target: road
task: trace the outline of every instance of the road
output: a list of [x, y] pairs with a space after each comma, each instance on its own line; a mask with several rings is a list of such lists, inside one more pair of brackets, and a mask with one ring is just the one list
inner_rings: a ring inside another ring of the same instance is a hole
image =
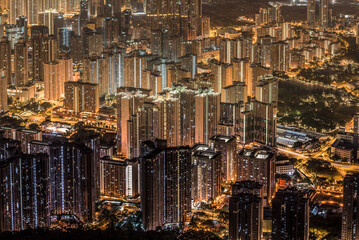
[[305, 158], [309, 158], [309, 157], [299, 153], [289, 150], [281, 148], [278, 148], [279, 151], [284, 153], [287, 154], [292, 155], [296, 157]]
[[355, 172], [359, 172], [359, 165], [351, 165], [338, 163], [332, 162], [330, 163], [337, 168], [341, 169], [342, 170]]

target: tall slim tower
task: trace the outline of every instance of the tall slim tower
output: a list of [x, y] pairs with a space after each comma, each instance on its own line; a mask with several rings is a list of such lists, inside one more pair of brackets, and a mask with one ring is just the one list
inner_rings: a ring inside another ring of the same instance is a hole
[[315, 0], [307, 0], [307, 20], [308, 26], [313, 27], [315, 26]]
[[4, 76], [6, 79], [7, 84], [10, 84], [11, 82], [11, 45], [7, 38], [5, 37], [3, 37], [0, 42], [0, 72], [1, 70], [4, 74]]
[[355, 134], [359, 134], [359, 114], [355, 114], [354, 117], [353, 123], [354, 121], [353, 131]]
[[26, 14], [26, 1], [24, 0], [10, 0], [9, 9], [9, 23], [11, 24], [15, 24], [16, 22], [16, 18], [18, 18], [20, 16], [25, 16]]
[[31, 41], [33, 52], [33, 80], [36, 81], [43, 80], [43, 63], [46, 63], [45, 59], [46, 53], [44, 49], [46, 44], [45, 45], [47, 36], [48, 38], [49, 31], [48, 27], [44, 26], [36, 26], [31, 28]]
[[7, 89], [7, 79], [5, 73], [5, 71], [1, 70], [0, 71], [0, 112], [6, 112], [8, 109]]
[[48, 169], [49, 159], [46, 154], [37, 154], [31, 155], [21, 154], [20, 156], [12, 157], [6, 161], [2, 161], [0, 168], [0, 178], [1, 182], [0, 187], [0, 231], [18, 231], [33, 228], [38, 228], [49, 227], [50, 222], [49, 215], [48, 203], [50, 199], [48, 186], [49, 180], [49, 173]]
[[320, 20], [320, 26], [322, 27], [326, 27], [328, 26], [329, 18], [329, 1], [327, 0], [320, 0], [320, 16], [319, 14]]
[[19, 41], [15, 46], [15, 86], [18, 87], [22, 87], [27, 86], [29, 82], [28, 79], [28, 44], [23, 40], [25, 39], [19, 39]]
[[220, 94], [212, 91], [212, 89], [204, 89], [199, 91], [195, 98], [195, 110], [196, 108], [195, 117], [195, 143], [201, 143], [208, 144], [210, 138], [216, 135], [217, 127], [217, 123], [219, 122], [220, 104]]
[[347, 240], [358, 239], [359, 235], [359, 224], [358, 226], [359, 218], [358, 208], [359, 202], [358, 194], [359, 190], [359, 174], [355, 174], [351, 175], [346, 175], [344, 179], [343, 207], [342, 222], [342, 233], [341, 240]]
[[107, 3], [110, 4], [111, 4], [112, 8], [113, 15], [117, 18], [120, 17], [121, 11], [122, 2], [125, 0], [107, 0]]
[[38, 19], [39, 21], [38, 14], [41, 9], [41, 1], [37, 0], [27, 0], [25, 4], [25, 15], [28, 19], [28, 23], [31, 25], [35, 25], [38, 24]]
[[256, 182], [252, 181], [244, 181], [240, 182], [237, 182], [232, 185], [232, 194], [229, 200], [229, 240], [235, 240], [246, 239], [257, 240], [261, 239], [262, 233], [263, 212], [262, 195], [262, 185]]
[[309, 240], [309, 216], [310, 214], [309, 199], [306, 192], [301, 191], [294, 188], [288, 188], [284, 190], [280, 190], [276, 193], [275, 197], [272, 202], [272, 240], [293, 239]]
[[180, 224], [184, 222], [191, 211], [191, 152], [189, 147], [166, 147], [166, 141], [160, 140], [156, 140], [156, 142], [147, 141], [142, 143], [141, 148], [141, 199], [143, 229], [148, 230], [154, 230], [167, 224]]

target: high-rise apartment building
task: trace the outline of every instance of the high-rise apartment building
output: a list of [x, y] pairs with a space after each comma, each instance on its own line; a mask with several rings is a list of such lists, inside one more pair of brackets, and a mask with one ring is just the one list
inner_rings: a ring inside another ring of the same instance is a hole
[[217, 129], [217, 125], [219, 121], [220, 105], [220, 94], [212, 91], [211, 89], [206, 89], [199, 91], [195, 98], [195, 110], [196, 108], [195, 117], [195, 142], [198, 143], [208, 144], [211, 137], [216, 136]]
[[191, 152], [189, 147], [166, 147], [166, 142], [159, 140], [155, 142], [144, 142], [141, 147], [141, 194], [142, 220], [143, 226], [145, 230], [154, 230], [158, 227], [162, 227], [166, 225], [179, 225], [184, 223], [187, 219], [191, 210]]
[[248, 69], [250, 65], [248, 59], [244, 59], [234, 58], [232, 62], [233, 68], [233, 82], [246, 82], [247, 80]]
[[76, 82], [65, 82], [65, 99], [64, 106], [75, 113], [86, 112], [98, 112], [99, 108], [99, 93], [98, 84], [89, 83], [80, 81]]
[[15, 53], [14, 57], [15, 59], [14, 63], [15, 69], [15, 87], [24, 87], [28, 85], [29, 84], [28, 73], [28, 45], [23, 39], [19, 39], [18, 43], [15, 46]]
[[127, 55], [124, 59], [124, 79], [123, 84], [125, 85], [121, 85], [121, 87], [125, 87], [144, 88], [150, 88], [148, 84], [146, 84], [144, 74], [145, 69], [147, 68], [147, 64], [146, 57], [137, 52], [136, 52], [128, 56]]
[[259, 62], [262, 66], [267, 67], [271, 67], [271, 63], [272, 47], [276, 40], [274, 37], [267, 35], [266, 36], [258, 37], [257, 41], [258, 47], [258, 56]]
[[355, 134], [359, 134], [359, 114], [355, 114], [354, 116], [353, 123], [354, 123], [353, 127], [353, 131]]
[[316, 22], [316, 14], [315, 10], [316, 6], [316, 1], [314, 0], [307, 0], [307, 23], [309, 27], [314, 27]]
[[232, 182], [236, 181], [237, 177], [238, 156], [236, 151], [237, 147], [236, 137], [232, 136], [226, 136], [216, 135], [211, 138], [210, 142], [211, 148], [212, 148], [216, 151], [221, 153], [222, 157], [221, 168], [221, 177], [223, 182]]
[[1, 128], [4, 134], [4, 138], [19, 141], [22, 153], [29, 153], [28, 150], [28, 145], [30, 142], [35, 140], [40, 141], [42, 140], [42, 131], [38, 130], [35, 130], [27, 129], [23, 127], [14, 128], [3, 126]]
[[47, 58], [45, 48], [46, 44], [46, 40], [48, 37], [49, 31], [48, 27], [44, 26], [35, 26], [31, 28], [31, 44], [33, 52], [32, 53], [33, 68], [32, 71], [33, 75], [32, 77], [33, 81], [43, 81], [43, 73], [44, 75], [43, 67], [43, 63], [47, 63]]
[[273, 70], [274, 71], [285, 71], [289, 70], [289, 44], [285, 42], [280, 41], [280, 42], [273, 43], [271, 49], [271, 67]]
[[174, 88], [166, 97], [164, 103], [164, 122], [166, 129], [164, 132], [165, 137], [167, 140], [169, 146], [193, 146], [196, 141], [195, 136], [195, 128], [196, 130], [195, 121], [196, 120], [195, 115], [196, 111], [195, 110], [196, 91], [191, 90], [184, 87], [179, 86]]
[[44, 93], [45, 99], [50, 100], [57, 100], [64, 96], [64, 83], [61, 83], [60, 80], [59, 75], [60, 77], [60, 71], [64, 71], [63, 70], [59, 68], [59, 66], [58, 62], [53, 61], [55, 62], [43, 63], [44, 75]]
[[221, 174], [222, 154], [211, 149], [208, 145], [202, 144], [197, 144], [191, 149], [192, 153], [192, 192], [191, 197], [194, 202], [208, 201], [216, 199], [219, 195], [221, 191]]
[[53, 141], [55, 142], [48, 142], [34, 141], [30, 143], [30, 152], [35, 153], [39, 151], [46, 153], [51, 161], [49, 161], [48, 168], [44, 171], [49, 174], [49, 187], [50, 189], [48, 205], [49, 211], [49, 218], [56, 220], [58, 215], [73, 215], [82, 222], [88, 222], [93, 220], [95, 216], [96, 186], [94, 177], [98, 162], [95, 160], [93, 152], [90, 148], [74, 143]]
[[62, 85], [66, 82], [70, 82], [73, 81], [73, 59], [65, 56], [58, 57], [56, 61], [58, 62], [60, 71], [59, 74], [59, 79], [60, 77], [59, 83], [63, 84]]
[[233, 85], [228, 86], [224, 88], [224, 91], [222, 91], [222, 99], [225, 99], [225, 102], [228, 103], [235, 104], [240, 102], [245, 103], [248, 101], [248, 92], [247, 87], [244, 82], [233, 82]]
[[107, 156], [100, 159], [100, 192], [102, 197], [115, 198], [122, 198], [127, 196], [126, 191], [126, 184], [128, 179], [127, 176], [127, 169], [128, 165], [126, 161], [122, 160], [112, 159]]
[[279, 190], [272, 201], [272, 240], [291, 239], [298, 239], [309, 240], [309, 220], [310, 214], [309, 199], [306, 193], [301, 191], [294, 188], [288, 188], [283, 190]]
[[258, 148], [259, 149], [243, 149], [239, 154], [237, 179], [240, 181], [254, 181], [260, 183], [263, 187], [263, 197], [267, 199], [267, 202], [271, 200], [275, 191], [275, 165], [276, 153], [269, 150], [262, 149]]
[[319, 23], [321, 27], [328, 27], [329, 19], [329, 0], [320, 0], [319, 11]]
[[[133, 135], [137, 129], [139, 128], [135, 129], [130, 125], [131, 117], [136, 114], [143, 104], [148, 99], [149, 93], [147, 90], [135, 88], [128, 88], [124, 87], [118, 89], [117, 100], [117, 124], [118, 122], [117, 135], [118, 142], [117, 149], [118, 153], [125, 154], [129, 158], [138, 157], [140, 156], [132, 156], [133, 152], [138, 153], [138, 149], [133, 150], [134, 146], [130, 144], [138, 141], [130, 141], [135, 136]], [[144, 141], [150, 139], [143, 139]]]
[[8, 84], [6, 76], [6, 74], [4, 71], [0, 71], [0, 113], [2, 113], [7, 112], [8, 108], [8, 103], [7, 88]]
[[38, 13], [39, 25], [37, 26], [46, 26], [48, 29], [48, 33], [51, 35], [56, 35], [58, 34], [54, 31], [59, 28], [59, 25], [56, 24], [56, 20], [62, 15], [55, 9], [47, 9]]
[[50, 223], [50, 217], [49, 219], [50, 210], [49, 206], [50, 198], [49, 192], [50, 188], [49, 183], [49, 157], [45, 154], [38, 154], [30, 155], [22, 154], [10, 158], [4, 161], [1, 161], [0, 168], [0, 227], [1, 231], [19, 231], [27, 229], [42, 228], [49, 227]]
[[137, 109], [137, 113], [131, 116], [127, 122], [127, 126], [121, 129], [126, 130], [130, 132], [125, 140], [129, 145], [129, 152], [127, 152], [127, 156], [131, 157], [131, 158], [140, 156], [140, 146], [143, 141], [152, 141], [163, 138], [164, 134], [163, 123], [162, 119], [163, 117], [161, 109], [155, 103], [151, 102], [145, 102]]
[[258, 240], [262, 239], [263, 210], [262, 195], [262, 185], [256, 182], [252, 181], [242, 181], [240, 182], [235, 182], [232, 186], [232, 194], [229, 200], [229, 239], [234, 240], [247, 239]]
[[1, 74], [4, 78], [5, 79], [1, 79], [6, 81], [6, 84], [11, 84], [11, 45], [9, 40], [5, 37], [3, 37], [0, 42], [0, 70]]
[[251, 102], [251, 106], [253, 115], [253, 120], [254, 134], [253, 139], [258, 142], [262, 143], [269, 146], [276, 146], [277, 128], [277, 103], [268, 104], [255, 100]]
[[256, 90], [255, 98], [260, 102], [268, 104], [276, 104], [278, 101], [278, 78], [271, 75], [263, 75], [257, 83]]
[[358, 205], [359, 201], [358, 197], [359, 185], [359, 174], [349, 174], [345, 176], [344, 181], [343, 204], [342, 223], [341, 240], [351, 240], [359, 238], [359, 231], [358, 233], [359, 228], [358, 221], [359, 223]]
[[246, 82], [245, 82], [247, 86], [248, 94], [251, 98], [255, 97], [255, 93], [257, 82], [260, 78], [261, 77], [265, 75], [272, 74], [272, 70], [269, 68], [264, 67], [259, 64], [252, 63], [247, 69], [247, 75]]
[[24, 16], [26, 15], [25, 11], [26, 11], [27, 4], [26, 6], [26, 1], [22, 0], [12, 0], [10, 1], [9, 2], [9, 23], [11, 24], [15, 24], [16, 22], [16, 18], [18, 18], [20, 16]]

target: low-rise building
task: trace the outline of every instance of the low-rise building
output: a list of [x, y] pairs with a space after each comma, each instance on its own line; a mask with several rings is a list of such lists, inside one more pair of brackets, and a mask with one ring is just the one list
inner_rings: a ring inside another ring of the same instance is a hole
[[337, 139], [331, 146], [331, 153], [332, 157], [336, 158], [340, 160], [349, 161], [354, 161], [356, 158], [356, 154], [355, 147], [356, 146], [351, 143], [343, 140]]
[[294, 174], [295, 170], [293, 163], [287, 158], [286, 157], [282, 158], [278, 157], [275, 163], [276, 169], [276, 174], [285, 174], [290, 176]]

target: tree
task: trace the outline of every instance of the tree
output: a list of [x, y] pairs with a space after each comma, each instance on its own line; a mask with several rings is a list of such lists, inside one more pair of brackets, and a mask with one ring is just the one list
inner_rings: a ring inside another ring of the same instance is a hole
[[91, 138], [95, 138], [100, 136], [101, 135], [97, 132], [91, 129], [86, 128], [85, 123], [83, 122], [79, 122], [75, 124], [74, 127], [75, 132], [74, 133], [71, 137], [71, 141], [78, 143], [83, 143], [87, 140]]
[[303, 145], [303, 143], [298, 141], [294, 143], [293, 148], [297, 149], [302, 147]]
[[29, 125], [28, 128], [32, 130], [38, 130], [39, 129], [39, 125], [35, 123], [33, 123]]
[[48, 102], [44, 102], [39, 106], [44, 110], [46, 110], [52, 107], [52, 104]]
[[24, 124], [24, 121], [20, 119], [11, 117], [9, 116], [4, 116], [0, 118], [0, 125], [7, 125], [15, 128], [20, 126]]

